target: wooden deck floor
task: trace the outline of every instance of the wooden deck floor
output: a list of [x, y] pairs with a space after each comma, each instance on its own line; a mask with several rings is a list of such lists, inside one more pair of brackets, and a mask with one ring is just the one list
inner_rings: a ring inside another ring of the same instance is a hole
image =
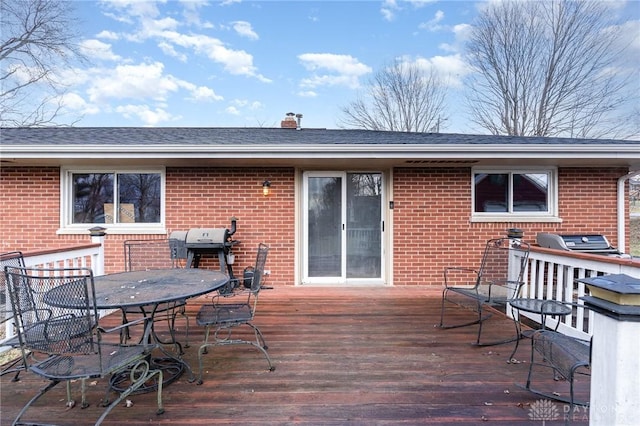
[[[202, 425], [223, 424], [246, 425], [334, 425], [355, 424], [370, 425], [469, 424], [540, 425], [543, 419], [533, 407], [540, 407], [541, 398], [515, 385], [526, 380], [530, 347], [528, 341], [522, 341], [516, 357], [521, 363], [506, 363], [514, 344], [489, 347], [471, 346], [476, 331], [475, 327], [446, 330], [435, 327], [439, 320], [440, 291], [432, 289], [396, 287], [367, 289], [278, 287], [262, 292], [256, 321], [266, 337], [276, 370], [270, 373], [260, 352], [247, 346], [213, 348], [206, 357], [204, 384], [200, 386], [188, 382], [185, 376], [166, 387], [163, 395], [166, 413], [155, 416], [154, 394], [132, 395], [133, 407], [116, 407], [104, 423], [114, 425]], [[90, 408], [64, 410], [64, 385], [52, 390], [38, 408], [32, 409], [25, 419], [68, 425], [92, 425], [102, 411], [95, 403], [103, 396], [104, 384], [103, 380], [90, 387]], [[10, 424], [18, 411], [44, 382], [28, 372], [20, 382], [12, 383], [9, 376], [2, 376], [0, 425]], [[488, 336], [507, 337], [514, 332], [511, 320], [495, 314], [487, 323]], [[547, 425], [563, 424], [565, 405], [553, 402], [544, 416]], [[197, 374], [196, 344], [186, 350], [185, 356]], [[469, 318], [472, 312], [452, 305], [449, 312], [460, 318]], [[588, 415], [582, 410], [572, 416], [573, 424], [588, 424]], [[553, 382], [550, 372], [542, 371], [548, 386], [561, 389], [565, 383]], [[201, 341], [202, 329], [192, 325], [192, 342]], [[579, 394], [588, 393], [588, 380], [579, 384]], [[189, 309], [194, 314], [198, 307], [198, 300], [190, 302]]]

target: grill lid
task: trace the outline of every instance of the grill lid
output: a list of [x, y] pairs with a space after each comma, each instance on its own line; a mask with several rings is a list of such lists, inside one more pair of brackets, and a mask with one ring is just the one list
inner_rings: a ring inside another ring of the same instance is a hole
[[229, 235], [229, 231], [224, 228], [192, 228], [187, 232], [185, 241], [187, 248], [222, 246], [227, 242]]
[[612, 247], [604, 235], [598, 234], [585, 234], [563, 235], [548, 233], [537, 233], [537, 242], [542, 247], [571, 251], [605, 254], [606, 253], [619, 253], [618, 250]]

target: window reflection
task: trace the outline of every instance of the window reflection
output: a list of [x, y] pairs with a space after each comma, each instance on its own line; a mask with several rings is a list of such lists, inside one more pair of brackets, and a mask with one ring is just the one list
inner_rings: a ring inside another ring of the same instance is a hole
[[474, 178], [474, 212], [502, 212], [506, 213], [511, 212], [519, 213], [524, 212], [549, 212], [549, 173], [475, 173]]
[[73, 223], [160, 223], [161, 211], [161, 175], [157, 173], [74, 173], [72, 178], [73, 206]]

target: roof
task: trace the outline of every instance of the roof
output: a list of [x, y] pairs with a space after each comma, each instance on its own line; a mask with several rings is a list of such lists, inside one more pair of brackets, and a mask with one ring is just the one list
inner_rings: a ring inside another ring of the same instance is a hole
[[226, 128], [177, 128], [173, 127], [145, 128], [121, 127], [46, 127], [42, 128], [0, 128], [0, 152], [4, 160], [25, 164], [74, 164], [93, 162], [125, 161], [132, 164], [153, 163], [168, 165], [223, 165], [251, 164], [294, 166], [314, 164], [321, 167], [327, 160], [337, 167], [340, 160], [351, 166], [354, 160], [360, 160], [372, 166], [387, 166], [454, 163], [487, 164], [503, 159], [519, 164], [612, 165], [629, 167], [634, 170], [640, 168], [640, 141], [604, 139], [582, 139], [431, 133], [420, 133], [332, 129]]
[[277, 145], [298, 144], [328, 144], [353, 145], [372, 144], [378, 145], [417, 144], [471, 144], [476, 145], [515, 144], [530, 145], [534, 144], [553, 145], [639, 145], [640, 141], [601, 139], [580, 139], [535, 137], [403, 132], [330, 129], [303, 129], [299, 130], [275, 128], [239, 128], [145, 127], [141, 128], [127, 127], [45, 127], [41, 128], [1, 128], [2, 144], [39, 145], [83, 145], [92, 144], [135, 145], [168, 145], [177, 144], [200, 145], [238, 145], [255, 144], [262, 145], [273, 144]]

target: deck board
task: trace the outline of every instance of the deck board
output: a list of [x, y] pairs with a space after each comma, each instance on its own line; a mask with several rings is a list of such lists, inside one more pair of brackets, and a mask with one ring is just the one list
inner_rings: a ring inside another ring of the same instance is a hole
[[[531, 406], [541, 398], [515, 385], [526, 381], [530, 344], [523, 340], [516, 355], [520, 363], [506, 363], [514, 344], [486, 347], [473, 347], [476, 326], [445, 330], [438, 328], [441, 292], [436, 289], [409, 287], [377, 288], [313, 288], [277, 287], [262, 292], [256, 322], [265, 335], [276, 370], [270, 373], [261, 354], [250, 346], [213, 347], [206, 356], [204, 382], [201, 386], [188, 382], [185, 375], [166, 387], [163, 395], [166, 412], [161, 417], [154, 414], [154, 394], [133, 395], [130, 399], [135, 403], [132, 408], [116, 407], [103, 424], [116, 425], [205, 425], [220, 424], [243, 425], [329, 425], [360, 424], [367, 425], [472, 424], [539, 425], [542, 419], [530, 419]], [[58, 386], [25, 419], [38, 419], [65, 425], [86, 425], [98, 418], [102, 409], [94, 404], [104, 395], [104, 382], [100, 381], [91, 387], [89, 398], [94, 403], [85, 410], [64, 408], [64, 386]], [[0, 424], [10, 424], [17, 412], [45, 381], [24, 373], [20, 382], [12, 384], [10, 375], [2, 377]], [[514, 331], [512, 320], [498, 314], [487, 321], [487, 338], [509, 337]], [[450, 318], [464, 320], [474, 315], [469, 310], [449, 305]], [[194, 343], [184, 356], [197, 373], [197, 347]], [[548, 389], [560, 389], [565, 383], [553, 381], [550, 373], [543, 372]], [[203, 332], [192, 319], [191, 342], [203, 339]], [[574, 424], [588, 424], [588, 418], [582, 410], [573, 416]], [[588, 394], [589, 381], [583, 378], [578, 385], [579, 395]], [[193, 315], [205, 298], [189, 301], [188, 310]], [[554, 403], [562, 417], [565, 405]], [[560, 416], [556, 421], [547, 420], [546, 424], [563, 424]], [[107, 320], [114, 322], [120, 318], [114, 314]]]

